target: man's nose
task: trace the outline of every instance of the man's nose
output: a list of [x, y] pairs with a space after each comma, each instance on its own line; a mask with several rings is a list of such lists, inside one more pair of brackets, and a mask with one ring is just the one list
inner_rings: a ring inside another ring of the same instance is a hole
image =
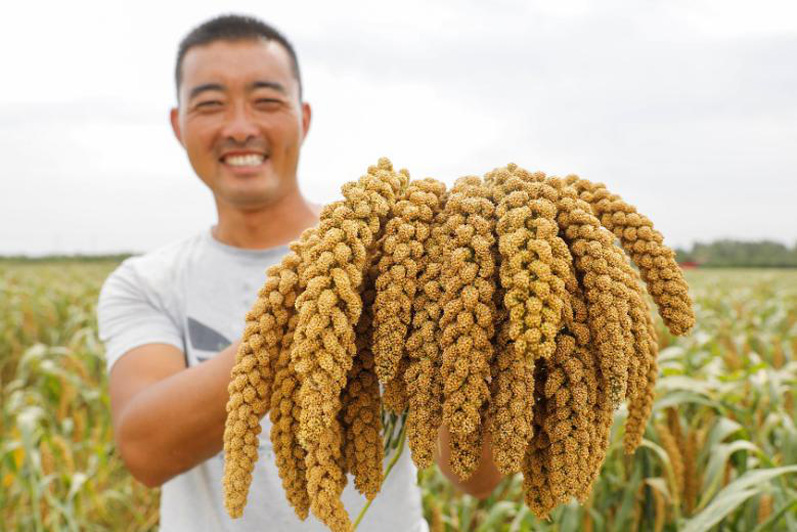
[[259, 131], [249, 110], [243, 105], [236, 105], [231, 107], [230, 114], [222, 132], [224, 137], [228, 138], [240, 143], [244, 143], [251, 138], [257, 136]]

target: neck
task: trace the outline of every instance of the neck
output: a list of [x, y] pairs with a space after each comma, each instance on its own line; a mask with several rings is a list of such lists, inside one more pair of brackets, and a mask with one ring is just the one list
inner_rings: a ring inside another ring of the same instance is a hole
[[212, 228], [212, 234], [215, 239], [227, 245], [245, 249], [264, 249], [287, 244], [297, 239], [305, 229], [317, 223], [321, 207], [308, 202], [296, 189], [294, 192], [276, 202], [247, 210], [225, 203], [217, 197], [216, 202], [219, 220], [217, 225]]

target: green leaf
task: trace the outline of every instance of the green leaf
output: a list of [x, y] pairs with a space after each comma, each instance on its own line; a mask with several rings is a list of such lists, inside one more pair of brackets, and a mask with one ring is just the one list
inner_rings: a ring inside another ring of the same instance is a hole
[[659, 492], [664, 498], [667, 503], [671, 503], [671, 499], [672, 499], [669, 488], [665, 479], [661, 477], [655, 477], [651, 478], [647, 478], [644, 482], [648, 485], [653, 489]]
[[689, 403], [698, 404], [714, 408], [719, 411], [723, 411], [724, 407], [720, 402], [710, 399], [701, 394], [685, 390], [675, 390], [677, 391], [668, 392], [662, 398], [657, 400], [654, 405], [655, 410], [663, 409]]
[[742, 425], [736, 421], [726, 417], [720, 417], [712, 430], [708, 440], [712, 443], [718, 443], [723, 441], [728, 437], [738, 431], [743, 429]]
[[490, 532], [498, 529], [500, 524], [506, 521], [517, 509], [517, 505], [509, 501], [500, 501], [489, 507], [489, 508], [486, 518], [477, 529], [477, 532]]
[[764, 532], [774, 530], [774, 525], [789, 512], [797, 510], [797, 500], [793, 500], [790, 504], [785, 505], [772, 515], [765, 521], [757, 526], [752, 532]]
[[525, 504], [522, 504], [518, 513], [512, 522], [510, 527], [509, 532], [518, 532], [520, 529], [522, 523], [528, 514], [529, 515], [531, 512]]
[[89, 478], [85, 473], [81, 472], [75, 472], [71, 477], [69, 482], [70, 486], [69, 492], [66, 499], [70, 500], [75, 496]]
[[676, 488], [676, 483], [674, 471], [668, 454], [662, 447], [649, 440], [643, 439], [640, 446], [652, 450], [662, 463], [663, 468], [666, 472], [669, 484], [673, 489], [669, 490], [673, 501], [673, 508], [677, 510], [680, 505], [679, 494]]
[[737, 440], [728, 444], [722, 444], [711, 447], [711, 451], [709, 461], [705, 473], [704, 481], [701, 491], [702, 494], [698, 509], [703, 508], [712, 498], [718, 490], [724, 477], [726, 463], [735, 452], [746, 450], [761, 454], [760, 449], [754, 444], [746, 440]]
[[657, 389], [662, 390], [683, 390], [708, 396], [713, 392], [714, 386], [710, 381], [700, 380], [682, 375], [664, 377], [657, 382]]
[[619, 532], [629, 530], [633, 516], [634, 505], [640, 482], [642, 473], [640, 468], [635, 468], [631, 479], [624, 483], [622, 501], [618, 512], [615, 517], [612, 529]]
[[765, 483], [781, 475], [791, 473], [797, 473], [797, 465], [792, 465], [779, 468], [749, 471], [731, 483], [718, 493], [715, 499], [702, 511], [686, 522], [682, 532], [702, 532], [708, 530], [734, 511], [748, 499], [757, 494], [765, 487]]

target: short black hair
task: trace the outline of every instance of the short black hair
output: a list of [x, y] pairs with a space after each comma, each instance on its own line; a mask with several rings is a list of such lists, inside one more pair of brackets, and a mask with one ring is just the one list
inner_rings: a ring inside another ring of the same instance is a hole
[[293, 73], [298, 83], [300, 102], [302, 98], [302, 84], [297, 56], [292, 45], [282, 33], [272, 26], [260, 20], [250, 16], [229, 14], [219, 16], [207, 21], [196, 27], [183, 38], [179, 45], [175, 70], [175, 79], [177, 94], [179, 102], [179, 92], [182, 81], [182, 66], [185, 55], [193, 47], [209, 44], [218, 41], [237, 41], [263, 39], [267, 41], [276, 41], [286, 49], [291, 59]]

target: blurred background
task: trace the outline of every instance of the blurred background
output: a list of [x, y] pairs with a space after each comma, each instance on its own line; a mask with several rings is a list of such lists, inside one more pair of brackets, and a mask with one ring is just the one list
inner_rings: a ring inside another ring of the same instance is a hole
[[173, 72], [178, 42], [194, 26], [215, 15], [231, 12], [256, 15], [284, 31], [297, 49], [313, 120], [300, 163], [300, 184], [307, 198], [323, 204], [337, 198], [340, 187], [385, 155], [416, 178], [431, 176], [450, 184], [462, 175], [484, 172], [510, 162], [558, 176], [573, 173], [606, 184], [651, 218], [684, 267], [698, 323], [689, 337], [671, 337], [657, 316], [660, 370], [655, 405], [641, 447], [630, 457], [621, 448], [626, 408], [618, 409], [606, 459], [589, 501], [559, 506], [545, 522], [528, 511], [520, 476], [505, 479], [489, 498], [481, 501], [456, 491], [434, 467], [419, 473], [425, 515], [433, 532], [768, 531], [797, 530], [797, 268], [797, 229], [797, 2], [768, 0], [753, 2], [711, 0], [403, 2], [126, 2], [7, 2], [0, 10], [0, 408], [0, 530], [158, 530], [159, 490], [149, 490], [129, 476], [113, 443], [104, 349], [97, 337], [96, 302], [103, 281], [125, 255], [141, 253], [206, 229], [217, 221], [211, 194], [194, 174], [169, 125], [168, 112], [175, 103]]
[[489, 3], [411, 0], [377, 6], [370, 2], [88, 2], [13, 3], [4, 7], [0, 23], [0, 54], [5, 75], [0, 86], [0, 152], [4, 161], [0, 183], [0, 255], [143, 252], [216, 223], [211, 194], [194, 174], [168, 123], [168, 111], [175, 103], [173, 72], [178, 40], [199, 22], [225, 11], [252, 14], [277, 25], [295, 43], [314, 116], [300, 163], [301, 188], [311, 200], [324, 203], [338, 197], [339, 187], [384, 155], [416, 177], [432, 176], [451, 184], [455, 178], [511, 163], [557, 175], [572, 173], [608, 184], [652, 218], [672, 246], [685, 247], [718, 239], [772, 240], [792, 248], [797, 242], [797, 148], [797, 4], [787, 1], [744, 2], [711, 0], [534, 2], [502, 0]]

